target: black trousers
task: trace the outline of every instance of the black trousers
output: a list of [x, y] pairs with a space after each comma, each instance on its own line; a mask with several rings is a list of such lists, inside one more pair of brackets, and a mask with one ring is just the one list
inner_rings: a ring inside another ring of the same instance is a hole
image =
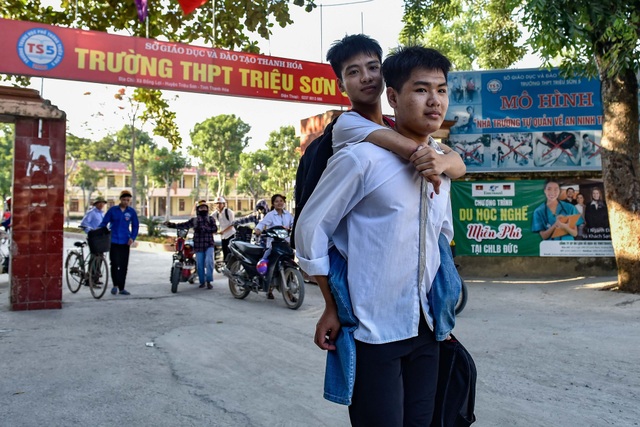
[[368, 344], [356, 340], [356, 377], [352, 401], [349, 412], [352, 427], [424, 427], [430, 425], [433, 415], [437, 383], [439, 352], [439, 343], [421, 315], [418, 337], [385, 344]]
[[229, 253], [229, 244], [231, 240], [235, 238], [235, 234], [228, 238], [224, 239], [221, 240], [221, 244], [223, 253], [223, 259], [226, 260]]
[[111, 273], [113, 285], [121, 290], [125, 289], [125, 283], [127, 274], [130, 250], [130, 246], [127, 244], [117, 244], [111, 243], [110, 254]]

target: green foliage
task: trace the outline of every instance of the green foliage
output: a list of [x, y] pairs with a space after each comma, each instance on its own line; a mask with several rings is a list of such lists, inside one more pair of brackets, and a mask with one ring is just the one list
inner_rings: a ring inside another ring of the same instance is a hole
[[[138, 129], [133, 130], [130, 125], [126, 125], [121, 129], [114, 133], [109, 134], [97, 142], [84, 138], [79, 138], [69, 134], [67, 137], [67, 157], [85, 160], [120, 162], [129, 164], [130, 158], [131, 142], [132, 134], [135, 134], [136, 144], [138, 147], [143, 146], [155, 146], [155, 144], [147, 133]], [[71, 145], [69, 145], [69, 136], [71, 136], [72, 141]]]
[[0, 196], [2, 196], [2, 201], [11, 194], [12, 184], [13, 158], [14, 132], [14, 127], [11, 125], [0, 123], [0, 164], [4, 165], [0, 169]]
[[91, 206], [91, 198], [93, 193], [97, 188], [99, 182], [107, 173], [103, 170], [97, 170], [93, 169], [85, 163], [81, 163], [71, 179], [72, 184], [81, 188], [85, 202], [85, 207]]
[[93, 143], [94, 142], [87, 138], [82, 138], [71, 134], [67, 134], [66, 139], [66, 155], [67, 159], [80, 160], [96, 160], [93, 156], [91, 149]]
[[637, 72], [640, 68], [640, 6], [637, 1], [605, 0], [599, 2], [555, 0], [531, 0], [525, 4], [523, 21], [531, 33], [529, 43], [548, 65], [552, 59], [559, 57], [561, 61], [561, 67], [573, 73], [594, 76], [598, 75], [609, 77], [629, 71]]
[[182, 171], [188, 164], [187, 159], [185, 158], [179, 153], [175, 151], [171, 151], [164, 147], [152, 153], [149, 160], [148, 169], [152, 178], [168, 187], [182, 176]]
[[250, 139], [246, 136], [251, 129], [249, 125], [234, 115], [218, 115], [196, 124], [190, 135], [192, 142], [190, 154], [198, 159], [200, 164], [209, 172], [217, 172], [217, 186], [218, 194], [222, 195], [221, 190], [226, 188], [226, 180], [239, 171], [240, 155]]
[[258, 150], [250, 153], [242, 153], [240, 157], [240, 170], [238, 174], [237, 187], [239, 192], [251, 195], [255, 201], [266, 193], [264, 185], [268, 177], [267, 169], [271, 165], [272, 161], [270, 154], [267, 150]]
[[145, 105], [145, 109], [142, 114], [141, 119], [144, 122], [150, 121], [154, 123], [154, 135], [164, 137], [172, 146], [175, 149], [181, 146], [182, 141], [176, 121], [176, 113], [169, 110], [169, 105], [168, 101], [162, 98], [162, 93], [160, 90], [136, 88], [133, 95], [133, 100]]
[[179, 153], [175, 151], [171, 151], [166, 148], [162, 148], [155, 151], [151, 157], [149, 162], [148, 169], [151, 176], [154, 180], [163, 183], [166, 190], [166, 220], [171, 215], [170, 206], [170, 188], [174, 181], [178, 180], [182, 176], [182, 171], [188, 164], [187, 160]]
[[[40, 0], [4, 0], [1, 13], [2, 18], [39, 22], [48, 24], [114, 33], [125, 33], [134, 36], [188, 43], [196, 41], [200, 44], [222, 48], [238, 49], [259, 54], [256, 36], [268, 39], [275, 24], [284, 27], [292, 23], [290, 15], [290, 4], [302, 7], [309, 13], [315, 6], [315, 0], [269, 0], [247, 1], [219, 0], [215, 2], [215, 20], [212, 19], [212, 2], [208, 2], [188, 15], [184, 15], [177, 1], [149, 2], [148, 26], [138, 20], [135, 1], [62, 0], [59, 9], [45, 4]], [[28, 79], [22, 78], [18, 83], [24, 86], [28, 85]]]
[[513, 0], [457, 0], [453, 1], [441, 0], [426, 1], [422, 0], [405, 0], [405, 15], [403, 19], [405, 25], [399, 38], [403, 44], [421, 43], [439, 50], [450, 58], [456, 70], [470, 70], [478, 67], [483, 69], [506, 68], [523, 57], [526, 52], [525, 46], [517, 46], [522, 33], [514, 17], [521, 2]]
[[145, 224], [147, 228], [147, 236], [154, 237], [159, 237], [163, 236], [161, 225], [163, 221], [162, 220], [151, 218], [153, 217], [140, 216], [139, 218], [141, 223]]
[[295, 177], [300, 158], [300, 140], [295, 134], [295, 129], [291, 126], [282, 127], [277, 131], [271, 132], [268, 140], [266, 143], [266, 153], [270, 158], [270, 164], [268, 168], [268, 177], [264, 184], [265, 191], [269, 194], [273, 194], [277, 193], [285, 195], [290, 200], [292, 200], [294, 191]]

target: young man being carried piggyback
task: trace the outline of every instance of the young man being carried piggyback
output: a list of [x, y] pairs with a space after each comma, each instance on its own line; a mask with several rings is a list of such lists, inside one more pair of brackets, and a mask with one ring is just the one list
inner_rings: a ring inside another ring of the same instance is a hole
[[[412, 161], [417, 170], [434, 185], [434, 189], [438, 194], [440, 181], [439, 175], [444, 174], [453, 180], [465, 175], [466, 167], [459, 155], [448, 146], [439, 144], [432, 139], [425, 143], [419, 143], [392, 130], [393, 121], [383, 116], [381, 96], [384, 89], [384, 83], [381, 68], [382, 49], [376, 41], [364, 34], [346, 36], [341, 40], [334, 43], [327, 53], [327, 57], [337, 77], [339, 89], [347, 94], [352, 104], [352, 109], [339, 116], [333, 128], [333, 153], [350, 144], [368, 141], [392, 151], [407, 160]], [[373, 127], [371, 121], [377, 125]]]

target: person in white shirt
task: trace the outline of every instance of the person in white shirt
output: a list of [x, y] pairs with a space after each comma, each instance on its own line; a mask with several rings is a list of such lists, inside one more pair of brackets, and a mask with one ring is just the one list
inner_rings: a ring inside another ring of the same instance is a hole
[[[282, 226], [290, 231], [292, 229], [294, 220], [293, 215], [284, 209], [286, 201], [286, 197], [280, 194], [276, 194], [271, 197], [271, 202], [272, 208], [256, 226], [253, 232], [259, 237], [266, 229], [277, 226]], [[268, 259], [271, 249], [271, 238], [265, 239], [263, 236], [262, 243], [266, 249], [262, 259]], [[270, 289], [266, 297], [269, 299], [275, 299]], [[290, 237], [287, 237], [286, 241], [290, 242]]]
[[216, 210], [212, 215], [218, 224], [218, 232], [221, 236], [221, 240], [223, 253], [223, 259], [227, 259], [227, 255], [229, 254], [229, 242], [234, 238], [236, 231], [233, 224], [235, 219], [235, 213], [225, 205], [227, 204], [225, 197], [220, 196], [215, 199]]
[[[254, 233], [259, 236], [267, 229], [276, 226], [282, 226], [288, 230], [291, 230], [293, 223], [293, 215], [285, 209], [286, 197], [280, 194], [276, 194], [271, 197], [271, 202], [272, 208], [258, 224], [255, 228]], [[286, 241], [290, 241], [288, 237]]]
[[[331, 350], [340, 327], [336, 304], [328, 287], [329, 249], [331, 242], [348, 262], [349, 293], [358, 325], [355, 333], [357, 361], [353, 399], [349, 409], [352, 426], [369, 426], [430, 425], [435, 403], [439, 347], [435, 339], [427, 295], [439, 265], [438, 238], [441, 232], [451, 240], [453, 233], [449, 194], [450, 180], [444, 179], [436, 195], [433, 185], [425, 180], [401, 158], [369, 142], [346, 146], [331, 158], [321, 179], [301, 214], [296, 231], [297, 255], [303, 270], [316, 278], [325, 300], [325, 309], [316, 327], [315, 342], [320, 348]], [[401, 49], [387, 58], [381, 68], [387, 84], [387, 99], [395, 111], [397, 132], [426, 146], [434, 146], [430, 135], [440, 128], [448, 107], [447, 75], [451, 65], [448, 59], [435, 50], [416, 46]]]

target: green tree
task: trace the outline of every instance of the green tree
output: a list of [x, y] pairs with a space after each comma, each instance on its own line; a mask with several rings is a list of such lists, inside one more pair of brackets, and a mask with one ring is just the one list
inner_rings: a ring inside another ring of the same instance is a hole
[[238, 172], [240, 163], [240, 155], [250, 139], [246, 136], [250, 130], [250, 126], [234, 115], [218, 115], [195, 125], [191, 133], [192, 146], [190, 150], [190, 155], [198, 159], [200, 164], [209, 172], [217, 172], [217, 193], [220, 197], [226, 186], [226, 180]]
[[[603, 106], [602, 159], [603, 176], [613, 244], [618, 270], [618, 284], [620, 289], [631, 292], [640, 292], [640, 241], [637, 230], [640, 219], [640, 149], [638, 105], [638, 81], [637, 74], [640, 69], [640, 49], [638, 43], [640, 35], [640, 11], [637, 1], [605, 0], [596, 3], [585, 0], [530, 0], [526, 2], [506, 0], [486, 0], [484, 9], [496, 11], [497, 24], [479, 28], [492, 47], [490, 51], [480, 45], [475, 46], [479, 64], [489, 64], [490, 54], [496, 57], [506, 52], [507, 58], [519, 59], [520, 51], [514, 50], [516, 33], [512, 28], [526, 27], [530, 33], [529, 46], [544, 59], [546, 67], [556, 60], [567, 75], [598, 76], [601, 82], [601, 97]], [[462, 14], [461, 3], [442, 0], [434, 0], [427, 5], [423, 0], [405, 0], [404, 36], [419, 38], [431, 22], [450, 21]], [[503, 35], [499, 28], [507, 29]], [[509, 17], [513, 24], [507, 22]]]
[[237, 187], [238, 191], [251, 196], [256, 201], [262, 196], [266, 194], [264, 186], [268, 176], [267, 170], [271, 163], [272, 158], [266, 150], [256, 150], [258, 151], [240, 154], [240, 170], [238, 176]]
[[301, 156], [300, 151], [300, 139], [295, 134], [295, 129], [291, 126], [282, 127], [277, 131], [271, 132], [269, 138], [266, 143], [266, 151], [271, 160], [268, 169], [268, 177], [264, 185], [265, 189], [270, 195], [278, 193], [286, 196], [289, 200], [293, 199], [296, 172], [299, 162]]
[[137, 185], [137, 190], [143, 199], [140, 208], [141, 213], [145, 216], [149, 216], [149, 207], [152, 194], [156, 187], [156, 182], [151, 175], [151, 163], [157, 150], [156, 145], [143, 145], [136, 148], [135, 158], [138, 176]]
[[97, 188], [99, 181], [105, 176], [106, 172], [103, 170], [95, 170], [85, 163], [83, 161], [79, 166], [71, 181], [73, 185], [80, 187], [83, 193], [83, 197], [85, 209], [91, 205], [92, 194]]
[[166, 190], [166, 200], [165, 219], [168, 221], [171, 214], [170, 192], [172, 184], [181, 177], [183, 170], [188, 164], [187, 160], [179, 153], [175, 151], [171, 151], [166, 148], [162, 148], [157, 150], [149, 163], [149, 169], [152, 177], [156, 180], [164, 185]]
[[11, 194], [12, 186], [13, 157], [14, 133], [14, 129], [12, 125], [4, 124], [0, 124], [0, 164], [4, 165], [4, 167], [0, 168], [0, 194], [2, 197], [2, 201]]
[[585, 0], [564, 1], [558, 0], [531, 0], [525, 4], [523, 19], [531, 34], [530, 43], [534, 50], [540, 54], [547, 65], [552, 59], [559, 58], [561, 67], [569, 73], [600, 77], [601, 84], [601, 97], [603, 106], [602, 155], [603, 178], [611, 228], [612, 241], [618, 268], [618, 284], [621, 290], [640, 293], [640, 241], [638, 234], [640, 219], [640, 147], [637, 73], [640, 69], [640, 9], [637, 1], [605, 0], [595, 3]]
[[283, 28], [293, 22], [290, 16], [290, 5], [302, 7], [309, 13], [316, 6], [314, 0], [242, 1], [223, 0], [215, 2], [215, 12], [212, 8], [213, 2], [209, 2], [188, 15], [184, 15], [177, 2], [149, 2], [148, 24], [139, 22], [135, 2], [108, 2], [96, 0], [62, 0], [58, 10], [40, 0], [4, 0], [1, 14], [2, 18], [39, 22], [55, 25], [115, 33], [127, 33], [131, 35], [187, 43], [195, 41], [206, 45], [232, 49], [238, 48], [247, 51], [258, 53], [256, 36], [268, 39], [275, 24]]
[[91, 148], [94, 146], [95, 142], [87, 138], [83, 138], [69, 133], [66, 136], [66, 156], [67, 160], [75, 161], [80, 160], [99, 160], [94, 157]]
[[419, 42], [439, 50], [448, 56], [457, 70], [470, 70], [475, 68], [490, 69], [506, 68], [522, 58], [527, 49], [518, 43], [522, 35], [520, 24], [514, 20], [514, 16], [521, 5], [521, 0], [433, 0], [427, 3], [423, 0], [405, 0], [405, 13], [403, 19], [405, 25], [400, 36], [401, 43], [408, 44]]

